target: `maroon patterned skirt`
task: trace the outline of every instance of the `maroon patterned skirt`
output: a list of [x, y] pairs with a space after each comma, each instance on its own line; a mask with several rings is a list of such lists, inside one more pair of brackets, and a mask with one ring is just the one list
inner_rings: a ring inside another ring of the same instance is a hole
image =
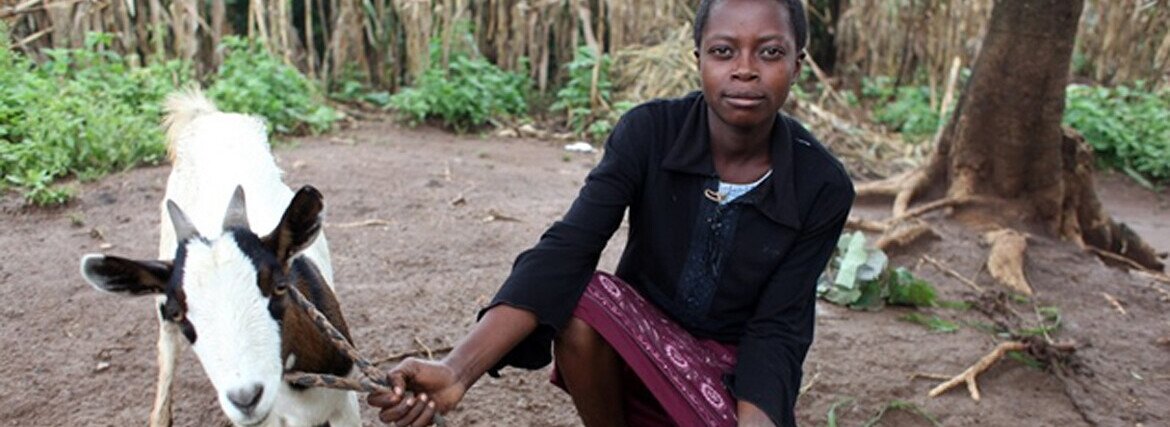
[[[736, 346], [695, 338], [620, 279], [607, 273], [598, 272], [593, 277], [573, 314], [594, 328], [616, 351], [626, 364], [625, 369], [633, 373], [645, 387], [627, 391], [625, 406], [628, 422], [632, 425], [728, 426], [736, 425], [736, 403], [721, 380], [735, 368]], [[564, 385], [554, 368], [552, 382], [563, 389]]]

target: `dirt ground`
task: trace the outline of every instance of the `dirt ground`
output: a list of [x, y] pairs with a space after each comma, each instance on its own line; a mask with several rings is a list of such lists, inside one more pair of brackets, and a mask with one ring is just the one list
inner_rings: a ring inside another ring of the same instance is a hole
[[[331, 243], [339, 297], [358, 347], [373, 359], [410, 350], [448, 346], [473, 324], [475, 310], [489, 299], [508, 272], [514, 256], [535, 242], [544, 228], [564, 212], [597, 155], [568, 153], [552, 142], [454, 136], [431, 129], [404, 129], [388, 122], [364, 122], [330, 136], [300, 139], [276, 152], [291, 187], [310, 183], [322, 190], [329, 208], [325, 230]], [[940, 333], [898, 319], [911, 311], [892, 307], [878, 312], [859, 312], [825, 304], [819, 306], [817, 339], [805, 365], [806, 391], [796, 408], [802, 425], [826, 425], [831, 412], [842, 426], [863, 425], [892, 403], [905, 402], [945, 426], [1085, 425], [1170, 426], [1170, 285], [1103, 266], [1101, 262], [1062, 242], [1032, 238], [1026, 273], [1037, 291], [1036, 306], [1057, 306], [1062, 323], [1054, 338], [1077, 342], [1076, 370], [1065, 379], [1015, 360], [1003, 360], [979, 378], [983, 399], [974, 402], [962, 387], [934, 399], [926, 394], [939, 381], [912, 376], [916, 373], [958, 374], [1002, 340], [982, 327], [992, 321], [981, 311], [939, 308], [921, 311], [960, 324], [958, 332]], [[158, 212], [168, 168], [140, 168], [80, 186], [79, 200], [67, 207], [51, 211], [22, 209], [12, 193], [0, 200], [0, 412], [0, 426], [124, 426], [145, 424], [153, 396], [156, 327], [150, 299], [122, 299], [94, 291], [81, 280], [76, 267], [81, 254], [97, 251], [147, 259], [156, 253]], [[547, 383], [547, 371], [506, 370], [503, 379], [484, 378], [450, 417], [451, 425], [579, 425], [567, 396]], [[944, 299], [975, 301], [975, 292], [920, 259], [924, 253], [985, 286], [994, 286], [981, 266], [987, 249], [979, 245], [978, 232], [940, 222], [940, 239], [923, 242], [893, 258], [936, 285]], [[1105, 205], [1164, 251], [1170, 250], [1170, 193], [1144, 190], [1119, 177], [1103, 174], [1099, 182]], [[177, 426], [224, 425], [210, 386], [190, 350], [180, 360], [175, 413]], [[878, 425], [903, 426], [931, 425], [929, 421], [907, 410], [891, 409]], [[624, 237], [618, 232], [600, 267], [612, 271]], [[885, 206], [877, 202], [855, 208], [863, 217], [884, 215]], [[1007, 309], [1034, 318], [1032, 303], [1007, 301]], [[364, 407], [366, 424], [373, 424], [375, 413]], [[1125, 314], [1107, 300], [1106, 294], [1120, 302]]]

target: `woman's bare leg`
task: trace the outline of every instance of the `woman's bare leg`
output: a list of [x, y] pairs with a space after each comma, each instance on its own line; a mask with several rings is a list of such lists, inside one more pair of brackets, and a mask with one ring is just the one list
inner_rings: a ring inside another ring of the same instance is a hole
[[626, 423], [621, 371], [624, 363], [616, 352], [593, 328], [574, 316], [555, 341], [554, 350], [557, 368], [566, 387], [570, 392], [574, 405], [586, 426], [625, 426]]

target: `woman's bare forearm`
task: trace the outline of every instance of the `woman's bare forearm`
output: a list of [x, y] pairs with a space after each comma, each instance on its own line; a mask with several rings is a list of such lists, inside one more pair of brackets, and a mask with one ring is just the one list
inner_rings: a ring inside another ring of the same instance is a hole
[[463, 338], [443, 360], [443, 363], [453, 369], [459, 381], [467, 389], [514, 347], [535, 330], [538, 324], [536, 315], [529, 311], [502, 304], [488, 310], [468, 335]]

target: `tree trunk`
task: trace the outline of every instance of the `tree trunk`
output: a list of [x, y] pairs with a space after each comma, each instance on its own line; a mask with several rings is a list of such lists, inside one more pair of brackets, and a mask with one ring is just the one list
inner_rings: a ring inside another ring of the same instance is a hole
[[[1111, 220], [1103, 211], [1092, 186], [1092, 161], [1085, 162], [1082, 156], [1090, 155], [1075, 136], [1067, 136], [1061, 126], [1070, 66], [1083, 0], [996, 0], [988, 30], [968, 84], [954, 114], [942, 134], [923, 183], [936, 186], [934, 194], [945, 191], [946, 197], [962, 201], [995, 201], [993, 210], [984, 209], [978, 219], [987, 221], [1022, 222], [1038, 225], [1041, 232], [1115, 252], [1120, 248], [1133, 252], [1123, 254], [1149, 268], [1163, 269], [1152, 250], [1135, 235]], [[979, 209], [977, 204], [968, 204], [970, 212]]]

